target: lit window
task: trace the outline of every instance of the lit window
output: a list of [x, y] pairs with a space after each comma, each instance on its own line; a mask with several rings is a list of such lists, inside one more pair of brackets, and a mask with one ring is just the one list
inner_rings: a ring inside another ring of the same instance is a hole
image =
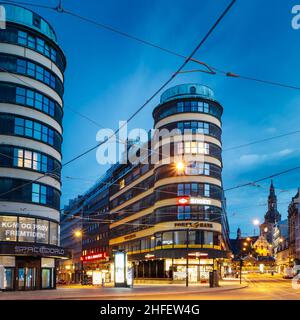
[[125, 186], [125, 181], [123, 178], [119, 183], [119, 188], [120, 190], [124, 188]]

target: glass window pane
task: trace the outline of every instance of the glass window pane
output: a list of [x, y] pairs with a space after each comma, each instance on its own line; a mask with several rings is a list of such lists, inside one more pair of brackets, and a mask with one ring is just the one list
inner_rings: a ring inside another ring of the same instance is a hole
[[16, 241], [17, 239], [17, 217], [5, 216], [0, 216], [0, 241]]
[[34, 242], [35, 240], [35, 220], [34, 218], [20, 217], [19, 218], [19, 233], [18, 231], [19, 241], [22, 242]]
[[58, 224], [54, 222], [50, 222], [50, 244], [54, 245], [58, 245]]
[[38, 219], [37, 220], [36, 229], [36, 233], [37, 239], [35, 240], [39, 243], [49, 244], [49, 221]]

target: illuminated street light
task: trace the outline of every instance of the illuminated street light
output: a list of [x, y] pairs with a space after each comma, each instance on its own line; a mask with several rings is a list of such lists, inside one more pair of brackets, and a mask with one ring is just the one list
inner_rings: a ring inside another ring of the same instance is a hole
[[177, 172], [180, 173], [182, 173], [183, 172], [185, 168], [185, 164], [181, 161], [180, 161], [175, 164]]
[[244, 242], [244, 246], [247, 246], [249, 244], [246, 242]]
[[280, 237], [279, 242], [283, 242], [284, 241], [282, 237], [281, 239]]
[[76, 230], [74, 233], [74, 235], [77, 239], [78, 238], [82, 236], [82, 232], [80, 230]]
[[254, 236], [256, 233], [256, 228], [254, 228], [260, 224], [260, 221], [258, 219], [254, 219], [253, 221], [254, 229]]
[[249, 241], [251, 240], [250, 237], [247, 237], [246, 240]]
[[253, 225], [256, 226], [257, 226], [261, 223], [260, 222], [258, 219], [254, 219], [253, 221]]
[[268, 228], [266, 226], [264, 229], [264, 232], [268, 232]]

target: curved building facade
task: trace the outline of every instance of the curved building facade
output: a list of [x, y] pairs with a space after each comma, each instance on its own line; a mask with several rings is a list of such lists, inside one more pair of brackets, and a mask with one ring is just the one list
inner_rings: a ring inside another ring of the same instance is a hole
[[[221, 120], [223, 109], [220, 103], [215, 100], [213, 91], [208, 87], [197, 84], [186, 84], [170, 88], [162, 94], [160, 104], [153, 110], [154, 128], [161, 132], [165, 129], [172, 133], [176, 128], [177, 136], [181, 136], [181, 140], [166, 140], [170, 147], [170, 153], [164, 155], [164, 137], [160, 141], [160, 162], [135, 165], [123, 165], [115, 172], [112, 180], [117, 181], [111, 189], [111, 211], [115, 213], [115, 220], [111, 225], [110, 245], [112, 250], [125, 250], [134, 266], [136, 278], [165, 278], [174, 280], [185, 280], [188, 268], [189, 280], [193, 282], [208, 281], [210, 271], [219, 270], [221, 275], [226, 270], [226, 262], [229, 257], [229, 234], [222, 180], [222, 124]], [[148, 143], [147, 148], [153, 152], [153, 144]]]
[[54, 30], [42, 17], [23, 7], [0, 3], [5, 8], [6, 18], [6, 28], [0, 31], [0, 194], [0, 265], [4, 268], [0, 274], [4, 279], [4, 289], [17, 290], [47, 289], [55, 287], [55, 260], [65, 256], [64, 249], [59, 247], [60, 198], [61, 194], [61, 156], [64, 80], [64, 73], [66, 66], [66, 60], [64, 54], [58, 45]]

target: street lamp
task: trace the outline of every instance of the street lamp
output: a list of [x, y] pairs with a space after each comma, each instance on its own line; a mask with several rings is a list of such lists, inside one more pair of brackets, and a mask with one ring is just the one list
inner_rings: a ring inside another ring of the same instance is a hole
[[75, 232], [74, 230], [74, 235], [76, 238], [80, 238], [82, 236], [82, 232], [80, 230], [76, 230]]
[[185, 165], [184, 162], [180, 161], [178, 162], [176, 162], [175, 165], [176, 169], [178, 174], [182, 174], [183, 173], [185, 169]]
[[254, 228], [260, 224], [260, 221], [258, 219], [254, 219], [253, 221], [254, 229], [254, 236], [256, 232], [256, 228]]
[[[73, 234], [74, 234], [74, 237], [80, 240], [82, 237], [82, 231], [80, 230], [75, 230]], [[83, 284], [84, 276], [84, 272], [83, 268], [84, 268], [83, 260], [81, 259], [80, 258], [81, 266], [81, 281]]]

